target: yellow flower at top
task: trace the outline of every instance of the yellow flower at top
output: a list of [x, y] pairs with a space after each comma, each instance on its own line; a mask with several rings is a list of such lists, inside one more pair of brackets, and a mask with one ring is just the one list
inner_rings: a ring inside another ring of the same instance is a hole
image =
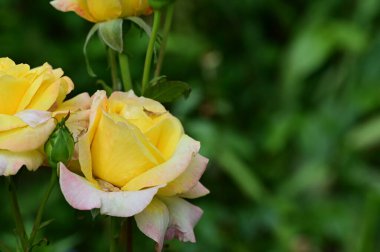
[[61, 11], [65, 12], [69, 11], [73, 11], [80, 16], [88, 21], [96, 23], [115, 19], [128, 17], [133, 16], [148, 15], [152, 13], [152, 10], [148, 3], [148, 0], [55, 0], [50, 2], [55, 8]]

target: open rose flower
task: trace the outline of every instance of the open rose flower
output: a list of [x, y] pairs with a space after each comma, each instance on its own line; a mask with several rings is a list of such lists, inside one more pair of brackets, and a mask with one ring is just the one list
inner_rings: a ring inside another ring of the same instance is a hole
[[[16, 174], [20, 168], [24, 165], [30, 170], [35, 170], [43, 163], [44, 159], [43, 146], [56, 125], [53, 116], [66, 113], [70, 109], [76, 110], [90, 102], [90, 97], [85, 95], [77, 96], [67, 103], [62, 103], [66, 96], [73, 88], [73, 84], [69, 77], [63, 76], [63, 71], [60, 69], [54, 69], [47, 63], [39, 67], [31, 69], [27, 64], [15, 64], [10, 58], [0, 58], [0, 175], [8, 176]], [[85, 114], [80, 114], [76, 116], [80, 123], [72, 128], [78, 128], [85, 127]]]
[[128, 17], [133, 16], [148, 15], [153, 11], [148, 4], [148, 0], [83, 0], [55, 0], [50, 2], [55, 8], [61, 11], [67, 12], [68, 11], [73, 11], [80, 16], [88, 21], [96, 23], [110, 20], [115, 19]]
[[142, 97], [136, 97], [132, 91], [125, 93], [115, 91], [108, 100], [103, 90], [94, 94], [90, 114], [90, 119], [88, 131], [78, 139], [78, 149], [80, 170], [71, 167], [67, 168], [61, 163], [60, 170], [60, 185], [64, 196], [70, 205], [76, 209], [85, 210], [99, 208], [101, 213], [112, 216], [125, 217], [134, 216], [141, 231], [157, 242], [157, 250], [161, 250], [164, 239], [178, 238], [183, 241], [190, 241], [195, 242], [193, 228], [198, 221], [202, 214], [202, 210], [182, 198], [195, 198], [205, 195], [208, 191], [199, 181], [209, 160], [197, 153], [201, 144], [184, 133], [181, 123], [173, 116], [159, 103], [153, 100]]

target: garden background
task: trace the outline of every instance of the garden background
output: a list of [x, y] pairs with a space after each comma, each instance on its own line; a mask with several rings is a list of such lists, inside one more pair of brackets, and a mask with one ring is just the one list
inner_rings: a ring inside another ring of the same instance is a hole
[[[286, 0], [178, 0], [172, 33], [170, 37], [163, 71], [170, 79], [187, 81], [193, 88], [188, 100], [181, 99], [167, 107], [181, 119], [188, 134], [202, 142], [201, 153], [211, 159], [202, 181], [211, 191], [210, 195], [195, 201], [204, 211], [204, 216], [195, 228], [197, 244], [169, 242], [165, 251], [293, 251], [298, 252], [331, 251], [380, 251], [380, 0], [320, 0], [316, 1]], [[27, 63], [34, 67], [48, 62], [54, 67], [61, 67], [76, 85], [76, 93], [88, 90], [91, 94], [101, 87], [87, 74], [82, 47], [91, 24], [75, 15], [58, 12], [45, 0], [0, 0], [0, 57], [7, 56], [19, 63]], [[55, 220], [43, 230], [50, 243], [47, 248], [34, 251], [106, 251], [108, 242], [104, 223], [99, 215], [94, 222], [90, 213], [74, 210], [65, 201], [57, 186], [47, 206], [45, 218]], [[49, 172], [42, 169], [31, 173], [24, 170], [15, 177], [26, 225], [31, 228], [34, 215], [47, 184]], [[131, 27], [131, 37], [125, 41], [135, 82], [140, 81], [147, 38], [136, 29]], [[4, 178], [0, 178], [0, 239], [10, 244], [16, 241], [11, 232], [13, 227]], [[96, 38], [88, 44], [91, 64], [101, 79], [110, 82], [103, 45]], [[134, 235], [134, 251], [153, 251], [153, 242], [136, 229]]]

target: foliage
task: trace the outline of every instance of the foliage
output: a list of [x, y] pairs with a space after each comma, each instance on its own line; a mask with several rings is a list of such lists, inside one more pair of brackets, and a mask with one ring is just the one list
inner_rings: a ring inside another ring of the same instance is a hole
[[[196, 203], [204, 209], [204, 216], [196, 228], [197, 244], [169, 243], [168, 251], [380, 251], [380, 172], [379, 168], [380, 126], [380, 2], [376, 0], [349, 1], [337, 0], [304, 1], [256, 0], [229, 1], [225, 0], [191, 1], [177, 0], [174, 28], [168, 42], [168, 50], [162, 72], [172, 80], [180, 79], [190, 83], [192, 91], [187, 101], [180, 100], [170, 109], [185, 122], [187, 132], [202, 142], [202, 151], [211, 161], [203, 180], [212, 193]], [[92, 84], [93, 90], [101, 88], [87, 75], [82, 46], [91, 25], [72, 14], [64, 14], [54, 11], [46, 1], [1, 0], [0, 5], [0, 45], [0, 55], [36, 66], [48, 61], [55, 67], [60, 66], [75, 82], [79, 93]], [[102, 239], [101, 224], [92, 222], [89, 214], [72, 210], [60, 195], [48, 203], [47, 219], [54, 218], [55, 225], [50, 225], [44, 230], [52, 240], [48, 251], [69, 251], [72, 247], [78, 251], [105, 251], [106, 245]], [[42, 178], [36, 174], [28, 181], [22, 173], [18, 180], [24, 214], [31, 220], [38, 200], [42, 195], [41, 180], [47, 181], [45, 171], [38, 171]], [[132, 80], [138, 83], [147, 43], [136, 43], [136, 38], [143, 35], [133, 26], [123, 48], [131, 54]], [[96, 72], [108, 82], [100, 67], [106, 57], [101, 41], [93, 38], [88, 47], [91, 62]], [[0, 219], [0, 238], [11, 243], [15, 240], [4, 235], [14, 226], [9, 219]], [[148, 251], [152, 244], [142, 245], [143, 237], [135, 231], [140, 251]], [[23, 192], [36, 191], [36, 199], [22, 197]], [[5, 205], [0, 211], [3, 216], [11, 210]], [[5, 186], [0, 193], [5, 197]], [[85, 226], [93, 228], [84, 231]]]

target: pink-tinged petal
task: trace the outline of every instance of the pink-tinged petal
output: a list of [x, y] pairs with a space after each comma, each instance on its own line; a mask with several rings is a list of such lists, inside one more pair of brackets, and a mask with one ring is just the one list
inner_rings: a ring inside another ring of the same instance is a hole
[[27, 126], [27, 125], [24, 121], [17, 117], [13, 115], [0, 114], [0, 132], [14, 129], [22, 127]]
[[21, 111], [14, 115], [23, 121], [28, 125], [34, 128], [41, 124], [47, 122], [50, 118], [51, 120], [52, 116], [51, 112], [46, 111], [34, 110], [23, 110], [25, 111]]
[[139, 191], [129, 192], [120, 191], [118, 192], [106, 192], [96, 188], [93, 184], [89, 183], [86, 179], [70, 171], [62, 164], [60, 164], [60, 185], [63, 194], [68, 203], [74, 208], [81, 210], [90, 210], [96, 208], [100, 208], [100, 213], [107, 215], [119, 217], [130, 217], [142, 211], [150, 203], [160, 187], [160, 186], [155, 187]]
[[191, 204], [185, 200], [177, 197], [159, 197], [165, 203], [169, 210], [170, 215], [170, 219], [169, 226], [166, 233], [165, 239], [170, 240], [174, 238], [178, 238], [178, 240], [186, 242], [188, 241], [192, 242], [196, 241], [193, 229], [201, 217], [203, 212], [200, 208]]
[[138, 227], [144, 234], [153, 240], [157, 243], [156, 251], [161, 251], [163, 246], [164, 241], [167, 228], [169, 224], [169, 211], [166, 205], [161, 201], [156, 198], [154, 198], [150, 204], [139, 214], [135, 215], [135, 219]]
[[172, 181], [182, 174], [187, 168], [191, 162], [196, 153], [198, 153], [200, 147], [200, 143], [186, 135], [183, 135], [178, 143], [178, 147], [172, 158], [165, 162], [145, 172], [128, 182], [122, 189], [125, 190], [131, 190], [129, 191], [139, 190], [143, 188], [159, 185], [166, 184]]
[[55, 0], [50, 2], [51, 5], [58, 10], [63, 12], [74, 11], [75, 13], [91, 22], [95, 22], [95, 20], [91, 15], [88, 10], [87, 4], [86, 0]]
[[208, 159], [198, 154], [192, 159], [192, 160], [188, 168], [177, 178], [173, 181], [167, 184], [167, 186], [159, 190], [159, 195], [166, 196], [172, 196], [184, 193], [188, 191], [196, 185], [204, 172], [208, 163]]
[[101, 191], [97, 189], [86, 180], [85, 179], [70, 171], [61, 163], [60, 166], [60, 172], [59, 176], [60, 186], [63, 194], [66, 200], [73, 208], [81, 210], [90, 210], [96, 208], [101, 208]]
[[182, 198], [194, 199], [197, 198], [207, 195], [210, 191], [199, 182], [197, 184], [188, 191], [182, 194], [177, 195]]
[[63, 113], [67, 113], [68, 111], [73, 112], [80, 110], [85, 110], [90, 109], [91, 105], [91, 98], [88, 93], [81, 93], [73, 98], [68, 100], [64, 102], [59, 106], [57, 108], [54, 113], [55, 114], [57, 114], [61, 112]]
[[55, 127], [55, 123], [53, 119], [51, 119], [46, 122], [39, 125], [34, 128], [28, 126], [7, 131], [0, 132], [0, 149], [13, 151], [17, 152], [21, 152], [33, 150], [37, 149], [43, 145], [47, 140], [51, 133]]
[[14, 175], [25, 165], [27, 169], [33, 171], [37, 169], [43, 162], [44, 157], [42, 153], [36, 150], [35, 151], [21, 152], [12, 152], [4, 150], [0, 150], [0, 176], [7, 176]]

